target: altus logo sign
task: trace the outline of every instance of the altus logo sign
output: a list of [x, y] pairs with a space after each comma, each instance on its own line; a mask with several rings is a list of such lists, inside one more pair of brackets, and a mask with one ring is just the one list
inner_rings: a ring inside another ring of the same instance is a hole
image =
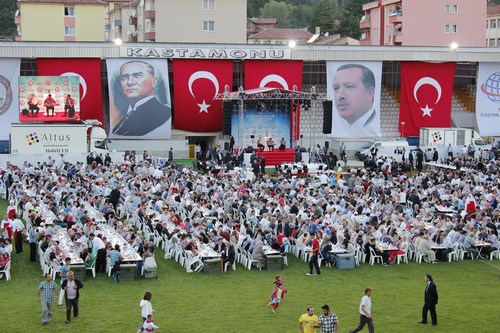
[[40, 142], [38, 135], [37, 135], [35, 131], [34, 133], [29, 133], [31, 134], [26, 135], [27, 142], [29, 146], [35, 145], [36, 144]]

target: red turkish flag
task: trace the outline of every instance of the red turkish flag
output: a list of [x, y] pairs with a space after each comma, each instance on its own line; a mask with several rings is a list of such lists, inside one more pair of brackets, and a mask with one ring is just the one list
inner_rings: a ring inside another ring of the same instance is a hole
[[225, 86], [228, 85], [231, 92], [232, 86], [233, 64], [231, 60], [195, 60], [173, 59], [174, 86], [174, 102], [173, 106], [174, 114], [174, 128], [194, 132], [212, 132], [222, 130], [223, 121], [222, 100], [215, 100], [216, 94], [224, 92]]
[[[302, 81], [303, 61], [284, 61], [262, 60], [245, 60], [244, 64], [245, 78], [245, 90], [265, 87], [278, 88], [288, 90], [294, 90], [294, 86], [297, 91], [302, 91]], [[290, 137], [293, 137], [293, 128], [296, 127], [296, 137], [291, 140], [298, 140], [300, 133], [300, 104], [297, 108], [297, 116], [296, 114], [297, 123], [294, 124], [294, 117], [290, 116]]]
[[70, 76], [80, 76], [80, 107], [80, 111], [81, 119], [97, 119], [103, 123], [102, 96], [101, 75], [101, 60], [88, 58], [76, 59], [51, 59], [37, 58], [38, 74], [41, 76], [59, 76], [63, 75]]
[[400, 107], [399, 130], [402, 135], [406, 137], [411, 136], [419, 136], [419, 130], [423, 127], [450, 127], [451, 121], [451, 107], [453, 86], [455, 69], [455, 63], [443, 63], [403, 62], [401, 65], [401, 88]]

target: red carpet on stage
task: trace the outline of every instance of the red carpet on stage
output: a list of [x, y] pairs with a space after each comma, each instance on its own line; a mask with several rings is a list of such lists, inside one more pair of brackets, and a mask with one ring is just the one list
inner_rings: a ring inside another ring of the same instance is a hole
[[55, 116], [46, 116], [43, 109], [41, 107], [39, 112], [38, 117], [31, 117], [31, 114], [25, 115], [24, 116], [21, 112], [19, 118], [20, 123], [21, 122], [58, 122], [56, 123], [63, 122], [74, 122], [78, 121], [79, 118], [80, 120], [80, 112], [75, 113], [74, 117], [70, 119], [68, 115], [64, 116], [64, 112], [55, 112]]
[[266, 165], [268, 166], [272, 166], [284, 163], [294, 162], [295, 160], [295, 150], [292, 148], [287, 148], [284, 152], [280, 151], [277, 148], [273, 150], [275, 151], [270, 151], [266, 150], [262, 152], [258, 149], [257, 148], [257, 153], [260, 161], [261, 160], [263, 154], [266, 158]]

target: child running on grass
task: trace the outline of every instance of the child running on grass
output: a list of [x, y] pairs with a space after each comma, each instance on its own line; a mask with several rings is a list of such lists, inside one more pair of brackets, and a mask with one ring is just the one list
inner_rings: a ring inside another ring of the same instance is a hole
[[146, 332], [154, 332], [154, 330], [159, 328], [159, 326], [156, 326], [153, 321], [153, 316], [152, 314], [148, 314], [146, 319], [141, 327], [137, 332], [137, 333]]
[[273, 292], [269, 297], [273, 300], [267, 305], [271, 307], [272, 307], [272, 311], [274, 314], [279, 306], [282, 298], [283, 300], [287, 291], [287, 290], [282, 283], [277, 283], [275, 288]]
[[273, 283], [275, 286], [282, 285], [286, 282], [282, 279], [281, 275], [277, 274], [279, 275], [276, 275], [274, 280]]

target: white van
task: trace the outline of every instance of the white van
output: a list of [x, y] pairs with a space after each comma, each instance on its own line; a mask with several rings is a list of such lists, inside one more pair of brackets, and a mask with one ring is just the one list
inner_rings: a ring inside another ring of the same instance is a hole
[[410, 146], [406, 140], [395, 140], [393, 141], [370, 141], [365, 144], [361, 149], [356, 151], [355, 156], [358, 159], [362, 161], [366, 160], [367, 158], [371, 156], [373, 151], [377, 151], [377, 157], [383, 156], [392, 158], [399, 162], [402, 160], [403, 149], [404, 149], [406, 159], [411, 149], [415, 148], [414, 146]]

